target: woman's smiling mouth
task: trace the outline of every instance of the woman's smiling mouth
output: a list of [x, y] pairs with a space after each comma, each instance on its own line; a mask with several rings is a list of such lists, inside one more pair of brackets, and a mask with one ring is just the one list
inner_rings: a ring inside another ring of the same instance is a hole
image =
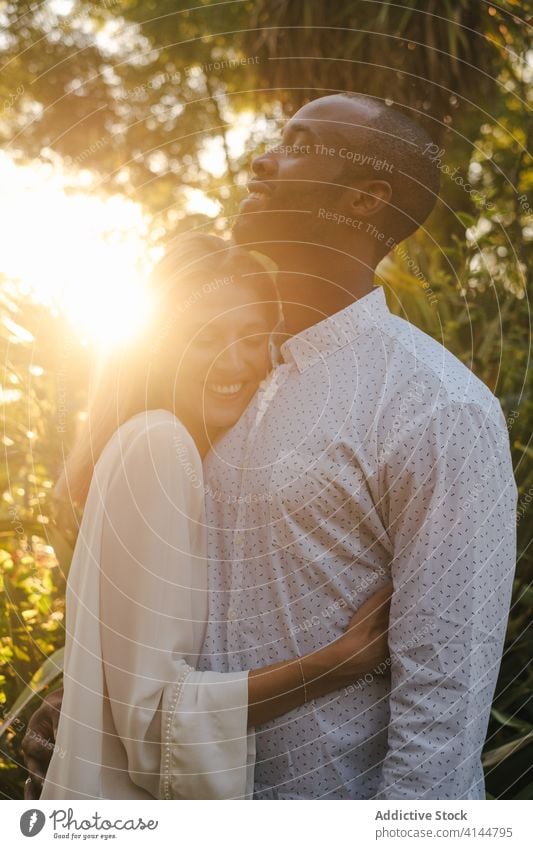
[[240, 394], [245, 384], [242, 382], [237, 383], [225, 384], [211, 383], [207, 384], [207, 389], [212, 393], [220, 397], [227, 398], [233, 398]]

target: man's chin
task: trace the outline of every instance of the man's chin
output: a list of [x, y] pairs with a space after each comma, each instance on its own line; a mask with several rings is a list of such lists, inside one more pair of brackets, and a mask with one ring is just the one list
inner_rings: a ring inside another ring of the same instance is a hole
[[283, 226], [280, 213], [276, 226], [272, 227], [272, 220], [269, 216], [258, 214], [253, 216], [241, 214], [236, 219], [233, 226], [232, 235], [234, 242], [245, 249], [255, 251], [275, 260], [286, 248], [291, 228]]
[[269, 211], [250, 213], [240, 212], [234, 221], [232, 233], [234, 242], [246, 249], [253, 250], [270, 257], [275, 261], [291, 249], [291, 245], [295, 247], [304, 243], [323, 244], [323, 228], [314, 226], [307, 211], [301, 212], [281, 210], [267, 210]]
[[253, 222], [250, 217], [251, 216], [240, 213], [237, 217], [233, 225], [232, 234], [234, 242], [239, 245], [246, 248], [255, 250], [260, 241], [265, 240], [262, 234], [265, 230], [257, 220], [258, 215]]

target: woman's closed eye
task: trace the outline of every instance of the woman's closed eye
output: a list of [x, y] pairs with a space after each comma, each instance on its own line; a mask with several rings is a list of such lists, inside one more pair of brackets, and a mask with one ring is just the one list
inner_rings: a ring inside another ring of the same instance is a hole
[[192, 344], [201, 347], [208, 347], [216, 345], [221, 339], [214, 329], [206, 329], [198, 332], [192, 337]]

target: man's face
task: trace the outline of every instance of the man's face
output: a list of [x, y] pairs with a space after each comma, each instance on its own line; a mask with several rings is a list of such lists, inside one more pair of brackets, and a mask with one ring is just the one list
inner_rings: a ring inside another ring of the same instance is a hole
[[252, 161], [253, 178], [248, 185], [249, 195], [242, 203], [234, 228], [234, 239], [244, 246], [254, 246], [268, 254], [268, 243], [273, 248], [283, 242], [304, 242], [323, 243], [330, 228], [325, 228], [323, 210], [342, 212], [348, 203], [349, 193], [336, 182], [347, 161], [341, 152], [356, 149], [358, 125], [365, 124], [374, 111], [372, 104], [361, 103], [337, 96], [331, 96], [313, 101], [303, 107], [288, 121], [279, 144]]

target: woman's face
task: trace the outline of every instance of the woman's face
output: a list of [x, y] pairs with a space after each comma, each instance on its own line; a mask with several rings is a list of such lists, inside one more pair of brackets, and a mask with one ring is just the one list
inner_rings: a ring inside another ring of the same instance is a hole
[[237, 422], [270, 368], [268, 337], [272, 330], [272, 306], [259, 301], [253, 286], [234, 278], [223, 278], [213, 284], [207, 284], [189, 298], [182, 308], [180, 323], [180, 351], [175, 388], [175, 403], [177, 413], [191, 429], [201, 428], [211, 432], [231, 427]]

